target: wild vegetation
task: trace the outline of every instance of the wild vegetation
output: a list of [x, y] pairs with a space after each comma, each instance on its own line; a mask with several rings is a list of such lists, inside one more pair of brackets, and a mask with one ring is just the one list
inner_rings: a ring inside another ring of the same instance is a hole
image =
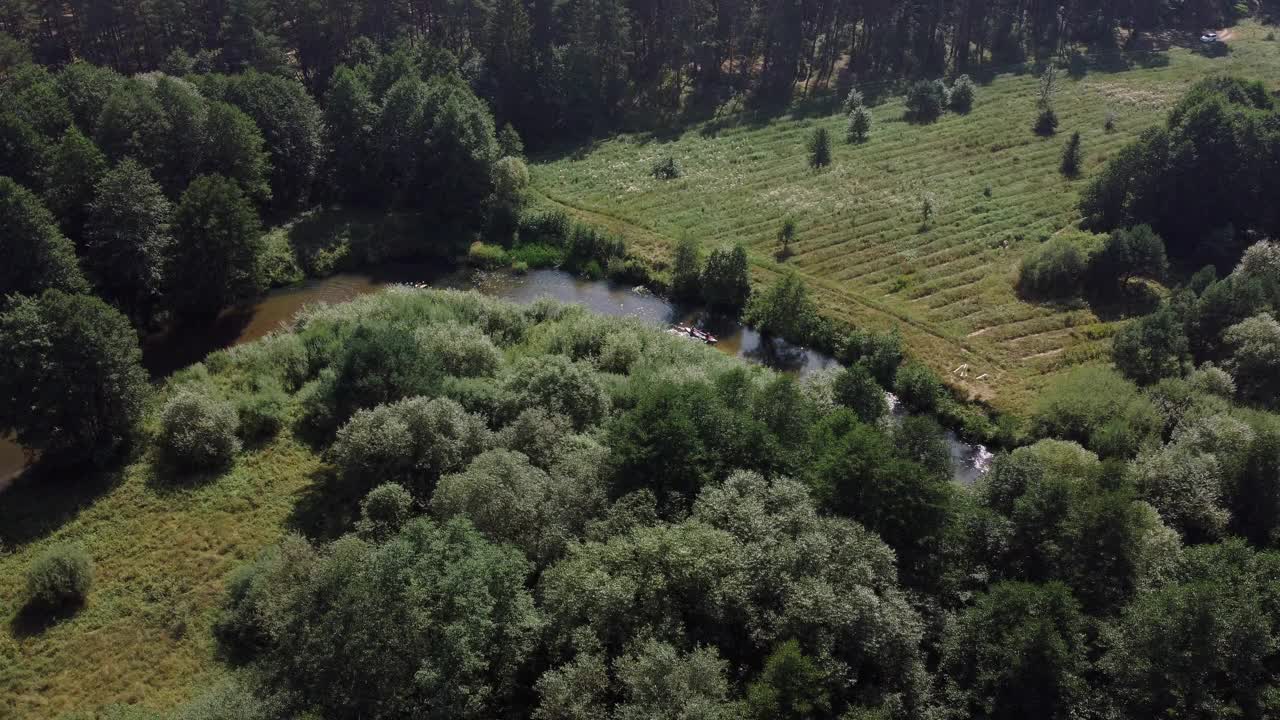
[[[1030, 3], [651, 6], [607, 0], [425, 6], [409, 3], [52, 6], [0, 0], [0, 248], [13, 258], [0, 276], [0, 427], [38, 461], [0, 498], [0, 715], [94, 720], [392, 718], [943, 720], [947, 718], [1273, 717], [1280, 708], [1280, 415], [1280, 251], [1275, 203], [1280, 152], [1274, 35], [1262, 36], [1272, 3], [1107, 3], [1049, 11]], [[398, 288], [340, 305], [306, 308], [288, 328], [155, 379], [142, 369], [139, 337], [179, 327], [199, 332], [227, 309], [305, 276], [410, 256], [521, 272], [542, 266], [654, 289], [832, 354], [840, 365], [800, 377], [753, 366], [635, 320], [610, 319], [545, 300], [519, 307], [471, 293]], [[955, 483], [947, 431], [1000, 451], [976, 483]], [[1258, 19], [1166, 54], [1189, 30], [1248, 15]], [[621, 128], [644, 130], [558, 156], [549, 146]]]
[[[927, 368], [902, 361], [891, 340], [861, 334], [846, 339], [851, 366], [798, 379], [741, 362], [650, 327], [544, 301], [521, 308], [472, 293], [401, 289], [303, 313], [292, 331], [215, 354], [164, 383], [143, 419], [140, 452], [105, 489], [67, 485], [66, 492], [102, 494], [52, 527], [38, 487], [24, 484], [5, 497], [6, 537], [18, 544], [0, 562], [0, 590], [20, 603], [1, 646], [4, 707], [18, 718], [92, 712], [108, 718], [394, 717], [650, 717], [698, 711], [700, 717], [968, 717], [975, 713], [1109, 716], [1178, 713], [1181, 697], [1196, 697], [1245, 716], [1264, 717], [1280, 633], [1266, 609], [1275, 591], [1280, 419], [1235, 403], [1231, 377], [1213, 366], [1143, 389], [1101, 367], [1076, 370], [1037, 403], [1030, 443], [998, 458], [976, 486], [955, 485], [934, 411], [942, 386]], [[888, 422], [882, 377], [917, 414]], [[266, 430], [257, 400], [266, 393], [279, 400]], [[1192, 654], [1217, 673], [1183, 672], [1179, 663]], [[1241, 636], [1259, 650], [1243, 656], [1232, 649]]]

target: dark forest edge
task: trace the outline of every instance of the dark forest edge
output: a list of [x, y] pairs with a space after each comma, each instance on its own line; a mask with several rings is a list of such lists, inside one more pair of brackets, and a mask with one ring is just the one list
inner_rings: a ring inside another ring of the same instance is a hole
[[293, 3], [269, 0], [143, 4], [128, 1], [103, 9], [74, 3], [59, 6], [9, 0], [0, 5], [0, 30], [19, 40], [0, 49], [9, 56], [26, 48], [40, 64], [59, 67], [77, 58], [128, 74], [161, 70], [173, 75], [258, 72], [296, 77], [318, 98], [336, 83], [340, 66], [355, 67], [397, 43], [429, 44], [448, 54], [464, 80], [492, 107], [499, 124], [510, 123], [537, 146], [628, 129], [668, 128], [714, 116], [720, 107], [778, 108], [834, 90], [841, 99], [854, 84], [965, 74], [981, 77], [987, 70], [1029, 61], [1040, 65], [1082, 47], [1097, 53], [1137, 51], [1182, 37], [1194, 44], [1201, 30], [1229, 26], [1249, 14], [1264, 20], [1280, 12], [1272, 0], [1243, 3], [1215, 0], [1173, 4], [1152, 0], [1067, 3], [1062, 7], [1009, 0], [979, 3], [750, 2], [729, 4], [697, 3], [658, 7], [636, 0], [462, 2], [443, 9], [418, 0]]

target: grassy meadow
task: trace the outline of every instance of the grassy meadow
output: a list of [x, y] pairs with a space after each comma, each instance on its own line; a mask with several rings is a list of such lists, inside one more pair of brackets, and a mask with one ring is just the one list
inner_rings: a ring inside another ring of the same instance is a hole
[[[975, 105], [968, 115], [949, 114], [928, 126], [906, 122], [901, 97], [887, 97], [871, 109], [875, 121], [867, 144], [844, 144], [846, 119], [840, 114], [795, 114], [768, 121], [713, 122], [687, 127], [678, 136], [624, 135], [532, 165], [533, 184], [542, 201], [626, 235], [634, 250], [662, 263], [678, 238], [688, 233], [708, 247], [739, 241], [748, 247], [757, 281], [767, 281], [785, 266], [799, 270], [830, 316], [873, 327], [901, 326], [913, 352], [969, 392], [1004, 409], [1021, 410], [1052, 373], [1104, 356], [1121, 316], [1085, 306], [1044, 306], [1021, 301], [1013, 290], [1020, 258], [1039, 243], [1078, 224], [1077, 200], [1088, 179], [1122, 146], [1156, 123], [1191, 84], [1210, 74], [1228, 73], [1277, 84], [1280, 77], [1280, 42], [1266, 39], [1270, 29], [1248, 23], [1235, 28], [1226, 57], [1214, 58], [1181, 47], [1123, 67], [1092, 68], [1081, 77], [1060, 73], [1054, 105], [1060, 120], [1058, 135], [1045, 139], [1032, 133], [1040, 79], [1033, 73], [1004, 74], [978, 86]], [[814, 127], [827, 127], [834, 140], [833, 164], [819, 172], [809, 169], [805, 144]], [[1074, 131], [1081, 132], [1085, 159], [1081, 177], [1068, 180], [1058, 171], [1063, 147]], [[798, 222], [792, 257], [777, 262], [777, 231], [788, 214]], [[658, 181], [650, 174], [654, 163], [670, 154], [683, 166], [682, 178]], [[928, 224], [921, 221], [926, 197], [934, 209]], [[1114, 131], [1104, 129], [1108, 115], [1115, 114]]]
[[[238, 458], [236, 465], [214, 482], [176, 486], [158, 475], [149, 454], [114, 476], [83, 480], [26, 478], [0, 498], [0, 520], [8, 547], [0, 547], [0, 595], [4, 625], [0, 630], [0, 718], [90, 718], [88, 710], [109, 704], [142, 702], [157, 709], [178, 704], [218, 679], [211, 628], [230, 571], [282, 537], [321, 464], [316, 454], [284, 432], [277, 439]], [[53, 543], [82, 543], [94, 562], [94, 581], [86, 606], [70, 618], [54, 621], [25, 614], [25, 571], [35, 557]]]

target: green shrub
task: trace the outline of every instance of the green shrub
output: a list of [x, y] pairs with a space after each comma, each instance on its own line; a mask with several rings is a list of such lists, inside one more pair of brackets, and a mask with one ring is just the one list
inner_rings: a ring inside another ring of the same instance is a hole
[[286, 390], [295, 391], [310, 377], [311, 370], [307, 347], [300, 336], [293, 333], [276, 333], [249, 344], [237, 346], [228, 351], [227, 359], [234, 360], [247, 376], [258, 378], [269, 376], [275, 378]]
[[946, 392], [941, 379], [931, 368], [914, 361], [908, 361], [899, 368], [895, 380], [895, 391], [901, 401], [910, 409], [917, 412], [929, 412], [935, 409]]
[[975, 86], [971, 79], [966, 73], [956, 78], [950, 91], [949, 99], [950, 109], [955, 112], [964, 114], [971, 111], [975, 95]]
[[240, 442], [236, 435], [239, 424], [236, 408], [230, 403], [216, 399], [195, 390], [185, 389], [179, 391], [163, 408], [160, 420], [160, 432], [157, 443], [163, 461], [175, 469], [192, 472], [217, 470], [227, 467], [240, 447]]
[[931, 122], [937, 120], [942, 114], [948, 103], [947, 90], [944, 83], [940, 80], [921, 80], [912, 84], [907, 91], [905, 102], [909, 119], [915, 122]]
[[1056, 112], [1050, 107], [1046, 107], [1038, 114], [1036, 122], [1033, 128], [1035, 133], [1038, 135], [1047, 137], [1056, 134], [1059, 122]]
[[644, 344], [640, 334], [629, 330], [624, 330], [610, 334], [606, 337], [596, 362], [602, 371], [623, 374], [629, 372], [631, 367], [642, 356]]
[[436, 357], [446, 372], [451, 375], [467, 377], [492, 376], [501, 364], [501, 353], [491, 339], [476, 325], [463, 325], [450, 322], [436, 324], [417, 330], [416, 337], [424, 352]]
[[1077, 442], [1105, 457], [1120, 457], [1131, 455], [1143, 441], [1152, 436], [1160, 427], [1160, 419], [1150, 401], [1140, 394], [1137, 387], [1110, 368], [1085, 366], [1075, 369], [1051, 383], [1038, 397], [1032, 415], [1033, 433], [1036, 437], [1069, 440]]
[[597, 260], [591, 259], [581, 266], [581, 273], [583, 277], [592, 280], [597, 280], [602, 279], [605, 275], [605, 271]]
[[503, 248], [494, 245], [490, 245], [477, 241], [472, 243], [468, 251], [468, 262], [474, 266], [485, 269], [495, 269], [505, 267], [510, 263], [507, 253]]
[[652, 168], [651, 173], [656, 179], [663, 180], [669, 180], [678, 178], [683, 174], [679, 163], [671, 156], [666, 156], [656, 162]]
[[866, 365], [859, 363], [844, 370], [837, 376], [833, 384], [833, 394], [835, 402], [854, 411], [862, 422], [875, 423], [888, 411], [887, 402], [884, 392]]
[[[310, 418], [317, 429], [334, 430], [336, 425], [314, 424], [324, 415], [340, 424], [355, 411], [409, 397], [434, 395], [441, 379], [446, 374], [439, 357], [423, 352], [417, 338], [403, 326], [387, 322], [360, 321], [350, 332], [338, 332], [333, 339], [341, 343], [335, 351], [332, 376], [324, 381], [309, 405], [309, 410], [322, 413]], [[327, 409], [316, 405], [321, 401], [329, 402]]]
[[242, 397], [237, 406], [237, 412], [239, 420], [238, 433], [241, 439], [248, 442], [274, 437], [284, 424], [288, 409], [289, 397], [278, 380], [272, 377], [264, 377], [256, 381], [254, 391]]
[[1082, 292], [1085, 275], [1088, 267], [1088, 255], [1077, 243], [1066, 237], [1057, 237], [1042, 245], [1026, 257], [1021, 264], [1017, 286], [1020, 293], [1026, 297], [1035, 298], [1053, 298], [1060, 299], [1078, 296]]
[[517, 275], [524, 275], [528, 273], [529, 269], [529, 265], [524, 261], [513, 261], [511, 267], [513, 273]]
[[503, 389], [510, 393], [516, 405], [513, 416], [523, 409], [538, 407], [569, 417], [577, 430], [581, 430], [600, 421], [609, 410], [609, 398], [596, 373], [584, 364], [574, 363], [562, 355], [549, 355], [535, 358], [524, 358], [514, 365], [503, 381]]
[[339, 430], [329, 455], [351, 486], [368, 488], [383, 482], [399, 482], [422, 498], [427, 498], [441, 474], [458, 471], [487, 446], [490, 436], [484, 419], [467, 412], [459, 403], [447, 398], [417, 397], [358, 412]]
[[519, 231], [521, 243], [532, 245], [544, 244], [553, 247], [566, 247], [572, 228], [572, 222], [567, 214], [560, 210], [537, 212], [525, 212], [521, 218]]
[[375, 541], [381, 541], [397, 533], [413, 515], [413, 498], [409, 491], [399, 484], [388, 482], [376, 487], [367, 494], [361, 503], [361, 517], [355, 526], [358, 534]]
[[29, 603], [44, 609], [53, 610], [83, 603], [92, 584], [93, 566], [88, 554], [82, 547], [74, 545], [56, 545], [45, 551], [35, 559], [27, 572], [27, 590]]
[[556, 247], [545, 243], [519, 244], [508, 252], [508, 258], [514, 263], [522, 262], [529, 268], [549, 268], [557, 266], [563, 261], [564, 254]]

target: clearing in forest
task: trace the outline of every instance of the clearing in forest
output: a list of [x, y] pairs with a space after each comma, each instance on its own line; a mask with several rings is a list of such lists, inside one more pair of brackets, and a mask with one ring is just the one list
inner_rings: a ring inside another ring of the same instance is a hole
[[[1246, 23], [1234, 29], [1228, 55], [1215, 58], [1181, 47], [1123, 65], [1096, 62], [1083, 76], [1060, 73], [1054, 105], [1060, 120], [1057, 136], [1042, 139], [1032, 131], [1040, 79], [1032, 72], [1004, 74], [978, 86], [973, 110], [966, 115], [949, 113], [931, 125], [904, 121], [901, 96], [888, 97], [872, 108], [873, 125], [868, 143], [844, 144], [846, 120], [839, 112], [785, 115], [767, 122], [748, 119], [690, 126], [677, 136], [622, 135], [567, 155], [544, 159], [532, 167], [533, 185], [544, 202], [628, 236], [634, 251], [664, 263], [678, 238], [689, 233], [709, 248], [734, 241], [746, 244], [758, 281], [766, 281], [785, 266], [801, 272], [829, 316], [877, 328], [899, 323], [914, 353], [973, 394], [1006, 409], [1019, 410], [1049, 376], [1069, 366], [1104, 357], [1119, 320], [1084, 307], [1045, 306], [1022, 301], [1013, 290], [1019, 261], [1034, 246], [1078, 224], [1077, 199], [1089, 180], [1116, 151], [1157, 122], [1195, 81], [1219, 73], [1276, 83], [1280, 42], [1267, 40], [1268, 29]], [[833, 137], [833, 163], [819, 172], [809, 168], [805, 142], [816, 127], [825, 126]], [[1085, 159], [1080, 177], [1068, 180], [1058, 171], [1064, 145], [1075, 130], [1082, 134]], [[793, 255], [782, 264], [775, 260], [777, 229], [788, 214], [798, 222]], [[681, 178], [656, 180], [651, 167], [669, 155], [684, 168]], [[926, 197], [933, 210], [927, 225], [921, 219]], [[1105, 129], [1108, 116], [1114, 116], [1114, 131]]]

